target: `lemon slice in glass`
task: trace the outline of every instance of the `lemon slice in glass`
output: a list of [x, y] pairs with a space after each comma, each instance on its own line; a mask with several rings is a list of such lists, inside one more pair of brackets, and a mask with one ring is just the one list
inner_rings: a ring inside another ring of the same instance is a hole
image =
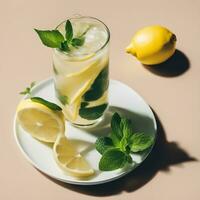
[[81, 178], [82, 177], [86, 177], [90, 176], [94, 174], [94, 170], [91, 168], [89, 164], [84, 158], [78, 151], [72, 142], [68, 139], [62, 134], [58, 136], [55, 143], [53, 147], [53, 151], [54, 157], [58, 165], [63, 171], [68, 173], [73, 176]]
[[107, 61], [102, 59], [95, 62], [81, 70], [81, 71], [69, 74], [65, 76], [61, 76], [57, 78], [57, 86], [56, 88], [61, 95], [64, 95], [68, 97], [68, 105], [66, 104], [65, 106], [64, 113], [67, 119], [71, 121], [75, 121], [78, 115], [78, 111], [80, 107], [81, 99], [87, 90], [89, 90], [95, 79], [98, 75], [104, 66]]
[[74, 102], [75, 103], [69, 105], [65, 105], [65, 109], [63, 109], [63, 112], [66, 118], [67, 119], [73, 122], [74, 121], [75, 121], [78, 115], [79, 107], [80, 109], [81, 98], [80, 98], [78, 99]]
[[64, 134], [65, 128], [65, 122], [63, 113], [60, 111], [54, 111], [42, 104], [35, 102], [34, 102], [29, 99], [26, 99], [21, 101], [17, 108], [17, 119], [22, 128], [29, 133], [35, 138], [41, 141], [46, 142], [51, 142], [51, 143], [55, 142], [56, 138], [57, 138], [58, 134]]
[[65, 76], [58, 77], [57, 82], [57, 88], [61, 94], [63, 94], [67, 96], [69, 101], [67, 102], [70, 104], [71, 104], [83, 95], [91, 86], [93, 82], [101, 70], [104, 65], [101, 64], [103, 64], [101, 60], [99, 62], [99, 60], [95, 62], [88, 66], [87, 66], [80, 71], [73, 73], [69, 74]]
[[67, 105], [66, 103], [65, 108], [63, 111], [65, 115], [68, 120], [72, 121], [76, 120], [80, 106], [81, 102], [81, 99], [84, 93], [91, 87], [93, 80], [89, 79], [85, 84], [85, 85], [82, 89], [81, 91], [77, 92], [79, 95], [78, 99], [77, 97], [76, 100], [72, 103]]

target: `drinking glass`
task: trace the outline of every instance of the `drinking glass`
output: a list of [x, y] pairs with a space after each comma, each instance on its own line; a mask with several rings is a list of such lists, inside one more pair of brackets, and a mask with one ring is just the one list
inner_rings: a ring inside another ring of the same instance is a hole
[[[73, 124], [79, 126], [89, 126], [98, 122], [101, 120], [108, 106], [108, 96], [109, 74], [109, 47], [110, 33], [108, 28], [104, 23], [97, 19], [92, 17], [78, 16], [80, 17], [69, 18], [73, 28], [73, 38], [84, 37], [84, 42], [82, 46], [70, 47], [70, 51], [66, 52], [58, 49], [53, 49], [53, 66], [54, 76], [55, 94], [63, 110], [66, 119]], [[65, 36], [65, 28], [66, 20], [57, 26], [57, 29]]]

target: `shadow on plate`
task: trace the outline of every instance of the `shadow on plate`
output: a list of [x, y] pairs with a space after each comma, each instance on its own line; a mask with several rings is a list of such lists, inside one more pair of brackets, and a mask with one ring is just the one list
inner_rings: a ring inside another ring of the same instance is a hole
[[148, 132], [153, 132], [155, 128], [154, 125], [154, 121], [150, 118], [146, 116], [123, 109], [118, 107], [110, 106], [106, 113], [105, 112], [105, 116], [101, 122], [94, 127], [90, 128], [86, 128], [84, 129], [88, 131], [87, 132], [97, 136], [104, 136], [108, 135], [111, 131], [110, 125], [111, 119], [114, 113], [116, 112], [120, 113], [120, 115], [124, 116], [130, 119], [131, 120], [134, 127], [134, 131], [138, 131], [147, 133]]
[[169, 77], [175, 77], [180, 75], [184, 73], [190, 68], [190, 64], [189, 60], [185, 54], [179, 50], [176, 50], [173, 56], [163, 63], [151, 66], [147, 65], [143, 65], [146, 69], [155, 74], [160, 76]]
[[[142, 164], [127, 175], [117, 180], [107, 183], [98, 185], [90, 186], [84, 186], [72, 185], [58, 181], [44, 174], [44, 176], [63, 187], [74, 191], [88, 195], [97, 196], [106, 196], [115, 195], [125, 191], [129, 192], [133, 192], [139, 189], [149, 182], [156, 174], [158, 171], [162, 171], [166, 173], [170, 171], [170, 166], [179, 165], [185, 162], [197, 161], [198, 160], [191, 156], [175, 142], [171, 142], [167, 141], [166, 135], [162, 125], [158, 117], [154, 111], [157, 123], [157, 137], [155, 145], [151, 153]], [[144, 130], [139, 131], [144, 131], [150, 127], [152, 128], [153, 121], [149, 118], [142, 116], [136, 116], [136, 114], [121, 108], [111, 107], [108, 111], [105, 118], [96, 128], [93, 128], [89, 131], [93, 134], [99, 135], [104, 135], [109, 133], [110, 129], [109, 125], [112, 114], [117, 111], [121, 114], [126, 116], [132, 120], [134, 124], [140, 123], [138, 127], [141, 126], [141, 122], [144, 126]]]

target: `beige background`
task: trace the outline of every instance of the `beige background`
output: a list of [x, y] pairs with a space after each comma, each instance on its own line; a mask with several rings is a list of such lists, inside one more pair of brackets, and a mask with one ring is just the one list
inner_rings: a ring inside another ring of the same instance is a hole
[[[199, 48], [200, 44], [200, 0], [178, 0], [168, 1], [155, 0], [147, 1], [125, 0], [121, 1], [113, 0], [81, 0], [54, 0], [35, 0], [31, 1], [25, 0], [1, 0], [0, 7], [0, 84], [1, 97], [0, 104], [0, 200], [7, 200], [46, 199], [51, 200], [60, 199], [85, 200], [102, 198], [107, 199], [135, 199], [140, 200], [149, 199], [153, 200], [162, 199], [166, 200], [189, 199], [195, 200], [200, 199], [199, 187], [200, 183], [200, 144], [200, 80], [199, 76], [200, 72]], [[20, 152], [14, 140], [12, 127], [14, 113], [21, 96], [17, 94], [33, 80], [39, 81], [51, 76], [51, 50], [42, 46], [33, 29], [34, 27], [50, 29], [69, 16], [77, 13], [96, 17], [104, 21], [111, 30], [111, 62], [110, 69], [111, 78], [123, 81], [140, 93], [154, 110], [160, 120], [159, 127], [159, 142], [154, 151], [147, 161], [133, 173], [113, 183], [94, 187], [80, 187], [67, 185], [51, 180], [43, 175], [29, 164]], [[178, 39], [176, 55], [168, 62], [151, 70], [143, 66], [132, 57], [124, 52], [124, 48], [129, 42], [132, 35], [138, 28], [153, 24], [162, 24], [176, 33]]]

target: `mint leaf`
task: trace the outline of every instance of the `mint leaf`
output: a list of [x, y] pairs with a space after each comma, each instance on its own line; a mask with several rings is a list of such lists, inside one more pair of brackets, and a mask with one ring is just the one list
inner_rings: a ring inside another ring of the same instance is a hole
[[95, 143], [96, 149], [100, 154], [102, 154], [108, 150], [109, 149], [114, 147], [113, 144], [112, 139], [108, 137], [101, 137], [97, 139]]
[[52, 48], [59, 48], [61, 43], [64, 41], [64, 38], [62, 34], [57, 30], [42, 30], [34, 29], [37, 33], [39, 36], [41, 40], [44, 45]]
[[85, 36], [85, 35], [89, 30], [92, 26], [93, 25], [88, 25], [88, 26], [85, 30], [80, 36], [79, 34], [79, 38]]
[[81, 107], [79, 111], [79, 114], [82, 118], [90, 120], [93, 120], [97, 119], [103, 115], [103, 113], [107, 107], [108, 104], [103, 104], [98, 106], [92, 107]]
[[29, 94], [30, 94], [30, 88], [28, 87], [23, 91], [18, 94], [24, 95]]
[[55, 88], [56, 97], [58, 98], [60, 102], [64, 105], [68, 104], [69, 102], [68, 96], [64, 95], [61, 94], [58, 89]]
[[132, 157], [128, 154], [126, 154], [126, 156], [127, 162], [131, 164], [133, 162]]
[[131, 136], [130, 140], [130, 144], [129, 145], [132, 152], [137, 152], [142, 151], [148, 148], [153, 145], [154, 141], [154, 137], [153, 136], [142, 133], [135, 133]]
[[72, 25], [70, 21], [71, 20], [67, 20], [66, 25], [65, 23], [65, 28], [66, 34], [65, 32], [65, 37], [68, 43], [69, 42], [72, 40], [73, 36], [73, 30]]
[[87, 107], [89, 104], [88, 102], [81, 102], [81, 108]]
[[68, 42], [67, 41], [63, 41], [60, 45], [60, 50], [68, 52], [70, 51], [70, 49], [68, 45]]
[[71, 45], [75, 47], [76, 48], [77, 48], [83, 45], [85, 41], [85, 37], [84, 37], [86, 33], [87, 33], [90, 28], [90, 25], [83, 33], [75, 38], [74, 37], [71, 41]]
[[118, 169], [124, 167], [124, 166], [127, 162], [127, 157], [125, 153], [116, 148], [112, 148], [114, 149], [110, 149], [105, 152], [100, 160], [99, 165], [99, 169], [103, 171], [109, 171]]
[[36, 82], [34, 80], [32, 83], [31, 81], [30, 88], [31, 89], [35, 86]]
[[57, 105], [44, 99], [40, 97], [33, 97], [30, 99], [34, 102], [36, 102], [44, 105], [54, 111], [60, 111], [63, 109], [61, 108]]
[[28, 87], [26, 87], [26, 89], [18, 94], [25, 95], [27, 94], [31, 96], [31, 91], [34, 86], [35, 86], [36, 82], [31, 82], [30, 86]]
[[114, 113], [113, 117], [112, 115], [111, 123], [112, 133], [115, 134], [118, 139], [121, 140], [123, 136], [123, 133], [120, 126], [121, 120], [121, 118], [119, 114], [118, 113]]
[[83, 37], [79, 38], [73, 38], [71, 42], [71, 45], [75, 47], [78, 47], [83, 45], [85, 40], [85, 38]]
[[115, 147], [120, 147], [120, 141], [121, 141], [113, 131], [112, 129], [111, 134], [110, 136], [112, 140]]
[[131, 121], [125, 118], [121, 118], [118, 113], [115, 113], [112, 118], [111, 123], [112, 132], [111, 133], [111, 137], [115, 146], [120, 148], [121, 151], [126, 152], [127, 152], [127, 148], [129, 143], [129, 138], [131, 137], [132, 133]]
[[23, 95], [25, 95], [29, 93], [30, 92], [24, 91], [23, 91], [18, 94]]
[[120, 129], [122, 130], [123, 134], [124, 137], [128, 139], [133, 135], [133, 132], [131, 122], [129, 119], [123, 118], [122, 119], [120, 123]]
[[122, 133], [122, 135], [123, 135], [119, 146], [121, 150], [125, 152], [127, 151], [127, 147], [129, 144], [129, 139], [132, 135], [133, 133], [131, 125], [131, 121], [129, 119], [123, 118], [122, 118], [120, 122], [120, 129]]
[[119, 145], [120, 149], [124, 152], [126, 152], [126, 148], [128, 145], [128, 140], [124, 135], [121, 140]]
[[92, 85], [90, 89], [84, 94], [83, 99], [86, 101], [93, 101], [99, 99], [104, 93], [107, 89], [109, 84], [108, 73], [109, 73], [108, 68], [108, 66], [106, 66], [99, 74]]
[[67, 96], [63, 95], [60, 95], [58, 98], [63, 105], [64, 105], [68, 104], [68, 100], [69, 101]]

